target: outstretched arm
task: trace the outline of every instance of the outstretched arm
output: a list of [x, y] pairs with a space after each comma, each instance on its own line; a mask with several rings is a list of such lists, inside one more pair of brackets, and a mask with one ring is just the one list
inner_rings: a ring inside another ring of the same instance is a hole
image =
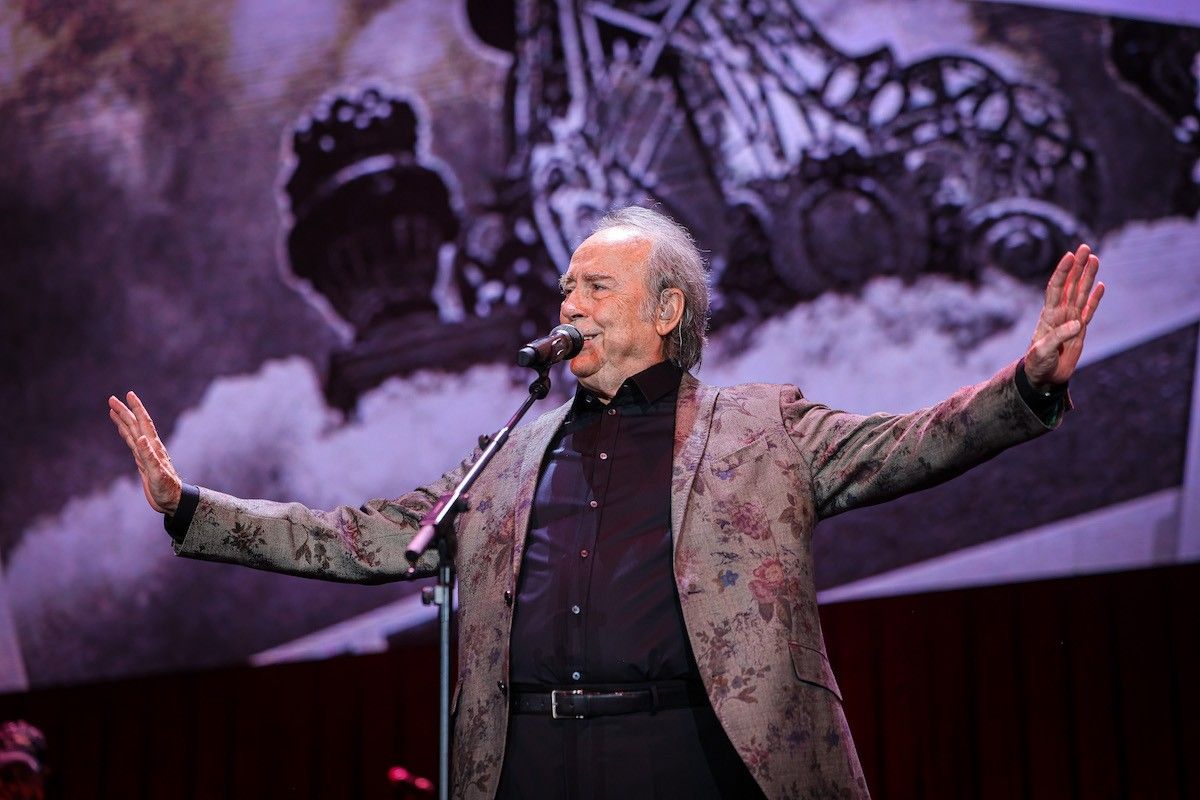
[[146, 499], [154, 510], [169, 515], [181, 514], [177, 532], [168, 524], [177, 553], [191, 557], [246, 565], [262, 569], [330, 580], [371, 583], [400, 578], [428, 576], [436, 567], [436, 557], [431, 553], [421, 560], [414, 575], [407, 574], [409, 565], [403, 556], [406, 544], [416, 532], [422, 516], [441, 494], [457, 483], [479, 451], [434, 483], [392, 500], [373, 500], [359, 507], [341, 506], [330, 511], [312, 510], [300, 504], [237, 498], [207, 489], [192, 495], [191, 507], [180, 505], [184, 487], [145, 407], [134, 392], [127, 393], [128, 406], [115, 397], [109, 397], [109, 415], [134, 456]]
[[[797, 445], [807, 454], [819, 516], [826, 517], [855, 507], [876, 503], [942, 482], [1020, 442], [1038, 435], [1060, 423], [1061, 413], [1047, 418], [1026, 401], [1014, 380], [1017, 371], [1010, 365], [983, 383], [961, 389], [945, 401], [910, 414], [858, 416], [810, 403], [797, 393], [782, 397], [782, 416]], [[1100, 261], [1084, 244], [1074, 253], [1065, 254], [1047, 285], [1044, 304], [1028, 351], [1021, 363], [1031, 387], [1041, 394], [1064, 385], [1073, 374], [1081, 354], [1086, 331], [1104, 292], [1104, 285], [1094, 283]]]

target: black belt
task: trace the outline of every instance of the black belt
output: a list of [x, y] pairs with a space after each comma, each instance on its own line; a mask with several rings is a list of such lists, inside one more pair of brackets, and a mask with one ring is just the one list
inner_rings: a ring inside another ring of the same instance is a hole
[[510, 707], [511, 713], [549, 715], [556, 719], [584, 719], [594, 717], [649, 712], [698, 706], [706, 702], [703, 686], [685, 681], [665, 681], [652, 684], [596, 689], [521, 690], [514, 687]]

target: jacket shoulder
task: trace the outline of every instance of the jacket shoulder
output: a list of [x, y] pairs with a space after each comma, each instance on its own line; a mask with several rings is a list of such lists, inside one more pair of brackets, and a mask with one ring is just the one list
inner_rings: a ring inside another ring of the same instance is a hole
[[738, 411], [756, 416], [769, 416], [778, 419], [782, 403], [788, 398], [801, 396], [796, 386], [773, 383], [744, 383], [720, 388], [717, 400], [717, 411]]

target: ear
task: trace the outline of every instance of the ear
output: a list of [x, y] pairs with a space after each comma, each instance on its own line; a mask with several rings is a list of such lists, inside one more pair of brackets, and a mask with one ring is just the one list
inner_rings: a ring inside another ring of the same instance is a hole
[[661, 291], [654, 321], [656, 330], [659, 336], [664, 337], [671, 333], [679, 324], [684, 312], [684, 299], [683, 292], [677, 288], [668, 288]]

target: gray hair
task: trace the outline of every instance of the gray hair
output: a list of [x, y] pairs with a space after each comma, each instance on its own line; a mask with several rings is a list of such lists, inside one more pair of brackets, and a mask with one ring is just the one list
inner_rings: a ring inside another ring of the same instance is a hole
[[646, 276], [648, 299], [645, 314], [652, 319], [666, 289], [675, 288], [682, 292], [684, 301], [683, 316], [673, 332], [665, 338], [666, 358], [684, 370], [689, 369], [700, 363], [706, 338], [710, 306], [707, 265], [692, 235], [686, 228], [661, 212], [637, 206], [631, 206], [608, 212], [596, 225], [595, 232], [618, 227], [631, 229], [650, 240], [652, 247], [647, 262]]

